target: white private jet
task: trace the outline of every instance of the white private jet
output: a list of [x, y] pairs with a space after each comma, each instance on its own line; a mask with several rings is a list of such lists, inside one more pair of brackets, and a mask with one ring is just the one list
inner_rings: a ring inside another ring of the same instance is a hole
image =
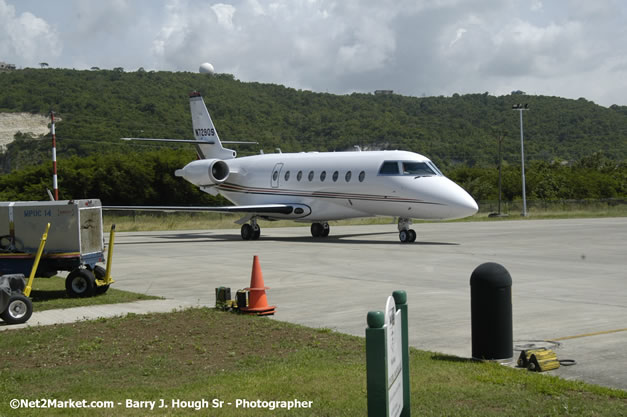
[[189, 94], [195, 140], [128, 138], [124, 140], [143, 140], [188, 143], [195, 144], [199, 158], [176, 171], [175, 175], [183, 178], [211, 195], [222, 195], [235, 205], [226, 207], [110, 206], [105, 208], [113, 210], [238, 212], [247, 214], [235, 223], [241, 224], [241, 237], [245, 240], [256, 240], [261, 236], [257, 219], [279, 220], [286, 219], [311, 223], [312, 237], [327, 237], [330, 231], [328, 221], [352, 218], [379, 216], [398, 217], [399, 240], [404, 243], [416, 241], [416, 232], [410, 228], [411, 219], [438, 220], [463, 218], [475, 214], [478, 210], [477, 203], [465, 190], [444, 176], [428, 158], [416, 153], [401, 151], [310, 152], [265, 154], [236, 158], [236, 151], [222, 147], [223, 143], [252, 143], [248, 142], [221, 142], [202, 97], [198, 92]]

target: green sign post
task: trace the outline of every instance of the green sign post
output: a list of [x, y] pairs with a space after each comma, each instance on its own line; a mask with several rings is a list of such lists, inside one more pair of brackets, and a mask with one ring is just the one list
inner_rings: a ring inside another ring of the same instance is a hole
[[366, 344], [368, 409], [369, 417], [410, 417], [409, 362], [408, 337], [407, 298], [405, 291], [395, 291], [392, 296], [387, 299], [385, 312], [381, 311], [372, 311], [367, 313]]

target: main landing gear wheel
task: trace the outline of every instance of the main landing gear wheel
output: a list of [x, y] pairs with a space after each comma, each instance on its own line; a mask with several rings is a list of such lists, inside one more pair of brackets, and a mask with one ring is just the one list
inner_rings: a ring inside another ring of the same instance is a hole
[[10, 296], [8, 305], [5, 311], [0, 314], [0, 318], [9, 324], [20, 324], [26, 322], [31, 317], [33, 310], [33, 306], [30, 299], [22, 294], [17, 293]]
[[319, 237], [326, 237], [329, 235], [330, 231], [330, 227], [328, 223], [324, 222], [325, 223], [312, 223], [311, 228], [311, 232], [312, 236], [316, 238]]
[[241, 230], [241, 236], [243, 240], [258, 240], [260, 236], [260, 227], [255, 223], [253, 224], [246, 224], [242, 225]]
[[410, 229], [406, 230], [401, 230], [399, 233], [399, 238], [402, 244], [403, 243], [410, 243], [415, 242], [415, 241], [417, 237], [416, 233], [413, 229]]

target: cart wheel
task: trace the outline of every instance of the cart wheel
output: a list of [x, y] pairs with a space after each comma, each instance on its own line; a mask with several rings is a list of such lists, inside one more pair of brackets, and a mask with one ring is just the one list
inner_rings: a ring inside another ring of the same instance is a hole
[[8, 305], [5, 311], [0, 314], [0, 316], [6, 323], [13, 324], [20, 324], [26, 322], [31, 317], [33, 310], [33, 306], [31, 300], [24, 295], [19, 293], [17, 294], [11, 295]]
[[94, 295], [95, 281], [94, 273], [87, 269], [75, 269], [67, 276], [65, 284], [67, 293], [70, 297], [90, 297]]
[[[96, 279], [103, 280], [105, 276], [106, 272], [105, 268], [97, 265], [94, 268], [93, 272]], [[96, 284], [95, 289], [95, 295], [100, 295], [106, 293], [109, 288], [110, 285], [98, 286]]]

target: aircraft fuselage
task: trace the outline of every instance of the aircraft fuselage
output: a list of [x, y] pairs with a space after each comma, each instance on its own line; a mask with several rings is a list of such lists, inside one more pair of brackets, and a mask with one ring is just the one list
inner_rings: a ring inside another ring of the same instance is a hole
[[[384, 174], [380, 172], [383, 162], [430, 162], [427, 158], [419, 154], [403, 151], [371, 151], [363, 152], [283, 153], [258, 155], [226, 160], [230, 173], [226, 181], [216, 186], [199, 188], [212, 193], [217, 191], [236, 205], [283, 204], [301, 204], [311, 208], [311, 213], [301, 217], [304, 221], [324, 221], [358, 217], [381, 216], [392, 216], [419, 219], [451, 219], [465, 217], [476, 213], [477, 205], [470, 195], [456, 184], [437, 172], [437, 175], [422, 176], [400, 172], [396, 174]], [[296, 218], [292, 215], [272, 215], [277, 218]]]
[[261, 236], [257, 219], [288, 219], [312, 223], [311, 230], [312, 237], [325, 237], [329, 235], [329, 220], [377, 216], [389, 216], [398, 217], [399, 240], [404, 243], [414, 242], [417, 235], [410, 227], [412, 219], [440, 220], [462, 218], [475, 214], [478, 209], [477, 204], [467, 192], [443, 175], [429, 159], [419, 154], [406, 151], [312, 152], [263, 154], [238, 158], [235, 151], [223, 147], [222, 144], [247, 142], [221, 142], [200, 92], [192, 92], [189, 97], [195, 140], [136, 138], [126, 139], [187, 143], [195, 144], [199, 159], [175, 171], [175, 175], [184, 179], [213, 195], [220, 194], [232, 202], [234, 206], [186, 207], [145, 206], [141, 207], [109, 207], [113, 209], [137, 209], [149, 211], [208, 211], [246, 214], [237, 223], [242, 224], [241, 235], [244, 240], [256, 240]]

